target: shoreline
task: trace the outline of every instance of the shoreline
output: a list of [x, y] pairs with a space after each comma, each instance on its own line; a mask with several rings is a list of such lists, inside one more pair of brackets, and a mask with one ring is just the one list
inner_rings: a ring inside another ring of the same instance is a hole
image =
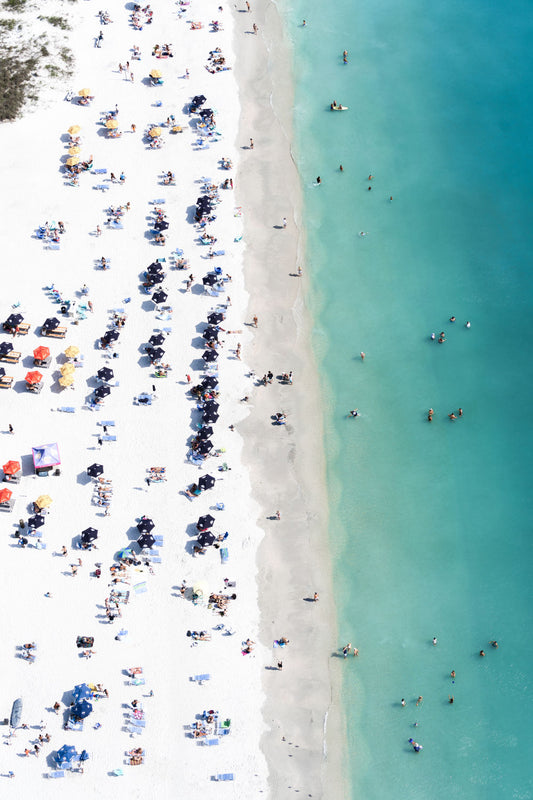
[[[248, 317], [259, 316], [259, 326], [247, 351], [247, 360], [258, 374], [294, 370], [294, 385], [258, 387], [253, 398], [253, 411], [239, 427], [245, 439], [244, 462], [250, 468], [253, 494], [263, 511], [259, 524], [266, 532], [258, 554], [262, 644], [267, 648], [281, 634], [292, 641], [284, 656], [283, 674], [266, 672], [263, 683], [267, 699], [263, 711], [268, 730], [263, 736], [262, 746], [268, 762], [272, 797], [292, 796], [295, 786], [319, 796], [337, 796], [344, 776], [344, 724], [339, 705], [340, 687], [331, 672], [331, 654], [338, 646], [329, 543], [322, 400], [316, 362], [310, 341], [313, 322], [304, 298], [309, 291], [307, 273], [298, 278], [296, 267], [305, 263], [305, 235], [302, 216], [303, 198], [298, 171], [291, 151], [293, 91], [290, 49], [278, 10], [271, 2], [255, 3], [251, 17], [259, 26], [258, 37], [251, 36], [237, 46], [237, 74], [241, 101], [240, 144], [254, 138], [254, 151], [247, 150], [240, 161], [237, 195], [243, 195], [246, 248], [244, 255], [246, 288], [250, 298]], [[286, 427], [271, 427], [269, 416], [280, 409], [289, 414]], [[319, 604], [306, 601], [316, 590], [320, 596]], [[286, 231], [279, 226], [283, 215], [290, 220]], [[279, 508], [282, 512], [280, 521], [268, 519]]]

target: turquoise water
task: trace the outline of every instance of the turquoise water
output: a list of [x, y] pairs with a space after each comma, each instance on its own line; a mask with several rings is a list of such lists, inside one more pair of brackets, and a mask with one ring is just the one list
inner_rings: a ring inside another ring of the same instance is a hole
[[[360, 649], [360, 658], [336, 659], [332, 671], [341, 679], [347, 730], [347, 765], [353, 799], [532, 798], [531, 667], [531, 456], [533, 440], [530, 406], [533, 389], [529, 336], [533, 318], [532, 235], [533, 76], [530, 53], [533, 19], [530, 4], [513, 0], [504, 7], [490, 0], [423, 4], [414, 0], [339, 1], [333, 6], [298, 1], [281, 9], [294, 47], [296, 154], [303, 187], [315, 346], [323, 384], [335, 586], [342, 646], [349, 640]], [[346, 113], [330, 113], [329, 104], [333, 99], [350, 107]], [[425, 747], [416, 755], [407, 741], [412, 736]], [[431, 342], [429, 335], [445, 331], [446, 343]], [[453, 423], [447, 415], [461, 407], [465, 415]], [[355, 406], [362, 414], [355, 420], [345, 416]], [[436, 410], [432, 424], [425, 419], [430, 406]], [[341, 63], [344, 48], [349, 51], [349, 64]]]

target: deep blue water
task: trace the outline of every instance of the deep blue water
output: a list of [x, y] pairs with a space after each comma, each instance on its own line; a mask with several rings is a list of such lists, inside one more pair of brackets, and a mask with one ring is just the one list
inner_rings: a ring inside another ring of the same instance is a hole
[[[334, 660], [346, 713], [346, 763], [354, 800], [532, 798], [531, 667], [533, 660], [531, 629], [531, 480], [533, 372], [531, 366], [533, 215], [533, 75], [531, 54], [533, 7], [522, 1], [502, 5], [478, 0], [440, 4], [378, 0], [329, 5], [297, 1], [280, 9], [294, 50], [296, 154], [304, 193], [307, 260], [317, 358], [323, 386], [331, 520], [330, 533], [341, 642], [358, 645], [360, 657]], [[328, 107], [333, 99], [350, 107], [346, 113], [332, 113]], [[450, 422], [447, 414], [461, 407], [464, 417]], [[415, 755], [408, 742], [413, 736], [424, 750]], [[442, 331], [447, 335], [443, 345], [428, 338]], [[350, 419], [346, 413], [357, 406], [361, 417]], [[430, 406], [436, 411], [431, 425], [426, 416]], [[342, 63], [342, 50], [348, 50], [348, 65]]]

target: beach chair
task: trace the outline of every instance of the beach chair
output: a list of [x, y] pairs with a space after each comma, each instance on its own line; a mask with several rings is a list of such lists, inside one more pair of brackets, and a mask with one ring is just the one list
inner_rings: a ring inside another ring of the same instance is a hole
[[228, 548], [224, 547], [220, 549], [220, 553], [221, 559], [222, 564], [226, 564], [228, 562], [229, 556]]
[[220, 774], [217, 774], [214, 779], [216, 781], [233, 781], [234, 779], [234, 774], [232, 773], [224, 773]]
[[36, 543], [35, 548], [41, 550], [46, 550], [47, 548], [47, 544], [41, 541]]
[[112, 773], [115, 776], [123, 776], [124, 774], [123, 770], [121, 768], [117, 768], [113, 770]]
[[114, 220], [110, 222], [110, 227], [116, 229], [123, 229], [123, 224], [118, 220]]
[[141, 686], [145, 685], [145, 679], [143, 678], [134, 678], [128, 682], [128, 685], [133, 686]]
[[20, 335], [24, 335], [28, 334], [29, 331], [31, 327], [32, 326], [28, 323], [20, 323], [18, 327], [18, 334]]
[[8, 389], [12, 386], [14, 379], [14, 377], [10, 376], [2, 376], [2, 378], [0, 378], [0, 388], [4, 388]]
[[142, 582], [137, 584], [133, 587], [136, 594], [139, 594], [147, 592], [147, 586], [146, 582]]
[[117, 436], [116, 435], [106, 434], [101, 437], [102, 439], [102, 441], [109, 442], [114, 442], [117, 440]]
[[61, 244], [52, 242], [46, 245], [45, 245], [44, 249], [53, 250], [58, 250], [60, 249], [60, 245]]
[[92, 174], [107, 174], [107, 169], [105, 168], [97, 168], [99, 169], [94, 169], [92, 170]]
[[98, 420], [97, 425], [109, 427], [114, 427], [115, 425], [115, 421], [113, 420]]
[[108, 185], [104, 184], [98, 184], [93, 187], [93, 188], [97, 190], [99, 190], [103, 192], [107, 191], [110, 187]]
[[160, 198], [162, 199], [155, 199], [151, 201], [151, 204], [154, 205], [162, 205], [166, 203], [166, 199], [164, 198]]
[[206, 674], [202, 674], [191, 677], [192, 682], [196, 682], [200, 685], [202, 685], [205, 681], [210, 680], [210, 675], [211, 674], [207, 673]]
[[130, 721], [132, 726], [136, 728], [145, 728], [146, 726], [146, 720], [142, 719], [142, 720], [131, 718]]
[[72, 407], [65, 406], [61, 407], [58, 407], [57, 410], [61, 412], [70, 413], [75, 413], [75, 407]]
[[61, 778], [65, 777], [65, 771], [63, 770], [55, 770], [47, 774], [47, 778]]
[[126, 731], [131, 734], [136, 734], [141, 735], [144, 731], [144, 729], [139, 727], [135, 727], [128, 725], [125, 728]]
[[155, 535], [154, 537], [155, 541], [155, 545], [158, 547], [162, 547], [164, 544], [164, 537], [161, 535]]

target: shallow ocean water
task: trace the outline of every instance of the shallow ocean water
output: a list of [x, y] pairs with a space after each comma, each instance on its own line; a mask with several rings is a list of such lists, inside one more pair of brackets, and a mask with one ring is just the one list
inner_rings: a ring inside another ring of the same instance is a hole
[[[323, 386], [330, 509], [330, 535], [340, 636], [360, 648], [359, 659], [334, 659], [346, 716], [347, 765], [353, 798], [533, 798], [529, 757], [533, 742], [531, 731], [531, 513], [530, 466], [533, 438], [529, 407], [533, 386], [529, 340], [533, 301], [532, 255], [533, 76], [529, 54], [533, 17], [525, 1], [505, 6], [473, 0], [430, 7], [414, 0], [351, 3], [341, 0], [333, 6], [297, 3], [280, 7], [294, 51], [296, 152], [304, 194], [307, 258], [304, 267], [310, 276], [315, 349]], [[328, 111], [332, 99], [350, 107], [346, 113]], [[425, 747], [416, 755], [407, 741], [412, 736]], [[447, 334], [444, 345], [430, 340], [431, 332]], [[447, 415], [461, 407], [465, 415], [452, 423]], [[348, 410], [358, 407], [360, 418], [347, 418]], [[426, 417], [429, 407], [436, 409], [431, 425]], [[342, 50], [348, 49], [348, 65], [342, 63]]]

